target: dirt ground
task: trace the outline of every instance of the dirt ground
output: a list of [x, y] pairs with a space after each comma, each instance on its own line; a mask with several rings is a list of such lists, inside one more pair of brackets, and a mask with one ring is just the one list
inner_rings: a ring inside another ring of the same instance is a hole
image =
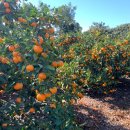
[[122, 84], [117, 87], [117, 91], [115, 93], [108, 95], [90, 95], [86, 96], [80, 100], [78, 102], [76, 106], [75, 105], [76, 109], [77, 119], [78, 123], [82, 125], [83, 130], [130, 130], [130, 84], [124, 85], [126, 84]]

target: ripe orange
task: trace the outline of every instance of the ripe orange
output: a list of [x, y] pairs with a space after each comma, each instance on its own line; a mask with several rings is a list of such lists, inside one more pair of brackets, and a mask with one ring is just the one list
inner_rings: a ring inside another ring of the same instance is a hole
[[22, 99], [19, 97], [17, 97], [15, 101], [17, 103], [21, 103]]
[[43, 44], [44, 41], [42, 37], [40, 36], [38, 36], [39, 42], [35, 39], [34, 38], [34, 42], [36, 45], [40, 45]]
[[101, 50], [101, 51], [106, 52], [106, 49], [102, 47]]
[[22, 57], [21, 56], [17, 56], [18, 61], [21, 62], [22, 62]]
[[92, 55], [92, 59], [96, 59], [95, 60], [99, 57], [97, 55], [93, 54]]
[[125, 40], [124, 43], [127, 44], [130, 42], [127, 40]]
[[52, 42], [55, 40], [54, 36], [51, 36], [50, 38], [50, 42], [51, 40]]
[[36, 98], [37, 100], [42, 102], [43, 101], [47, 98], [46, 97], [44, 94], [39, 94], [41, 93], [37, 94]]
[[17, 83], [12, 87], [16, 90], [21, 90], [23, 88], [23, 84], [21, 83]]
[[45, 59], [47, 57], [47, 53], [43, 52], [41, 54]]
[[54, 33], [54, 28], [52, 27], [53, 28], [49, 28], [49, 32], [50, 34]]
[[3, 94], [5, 91], [4, 90], [0, 90], [0, 94]]
[[111, 93], [114, 93], [116, 90], [117, 89], [113, 89], [108, 91]]
[[57, 93], [57, 89], [58, 88], [54, 87], [49, 89], [52, 94], [56, 94]]
[[59, 61], [57, 64], [58, 67], [60, 67], [64, 66], [64, 62], [63, 61]]
[[28, 21], [25, 19], [23, 19], [22, 22], [25, 23]]
[[26, 71], [29, 72], [34, 71], [34, 66], [32, 65], [27, 65], [26, 67]]
[[34, 109], [33, 107], [29, 109], [30, 114], [31, 113], [35, 113], [35, 107]]
[[73, 89], [74, 88], [78, 87], [77, 86], [77, 85], [74, 81], [72, 84]]
[[37, 23], [36, 22], [32, 22], [31, 25], [32, 27], [36, 27], [37, 25]]
[[9, 59], [5, 57], [3, 57], [2, 56], [1, 61], [3, 64], [7, 64], [9, 61]]
[[52, 64], [53, 67], [57, 67], [57, 62], [55, 61], [53, 61]]
[[41, 80], [45, 80], [47, 77], [45, 73], [39, 73], [38, 75], [38, 79]]
[[13, 57], [13, 62], [17, 64], [18, 62], [19, 64], [19, 59], [18, 61], [17, 57]]
[[22, 57], [20, 56], [14, 56], [13, 58], [13, 62], [17, 64], [18, 63], [22, 62]]
[[18, 21], [21, 22], [23, 22], [23, 18], [22, 17], [18, 17]]
[[40, 36], [38, 36], [40, 43], [41, 44], [44, 42], [43, 38]]
[[14, 57], [21, 55], [20, 54], [20, 53], [16, 51], [12, 51], [14, 52], [12, 53]]
[[2, 39], [4, 38], [0, 38], [0, 43], [3, 43], [4, 40]]
[[49, 38], [49, 34], [47, 33], [45, 34], [45, 38], [49, 39], [47, 38]]
[[33, 48], [34, 52], [39, 54], [42, 53], [43, 49], [41, 46], [35, 45]]
[[4, 6], [5, 8], [9, 8], [9, 3], [8, 2], [4, 2]]
[[107, 86], [107, 83], [105, 81], [102, 85], [103, 87]]
[[6, 8], [5, 11], [6, 13], [10, 13], [11, 12], [10, 8]]
[[50, 105], [50, 109], [51, 108], [55, 109], [56, 108], [56, 104], [55, 103], [51, 103]]
[[7, 123], [3, 123], [2, 126], [3, 127], [7, 127], [9, 125]]
[[20, 18], [19, 16], [18, 21], [22, 23], [26, 23], [27, 21], [27, 20], [21, 17]]
[[12, 52], [16, 49], [15, 48], [13, 45], [9, 45], [11, 46], [8, 46], [8, 49], [11, 53]]

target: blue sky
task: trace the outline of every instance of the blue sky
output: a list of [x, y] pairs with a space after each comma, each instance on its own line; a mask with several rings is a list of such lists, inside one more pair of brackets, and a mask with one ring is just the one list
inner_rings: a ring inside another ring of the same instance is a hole
[[[77, 7], [75, 18], [76, 21], [80, 23], [80, 24], [83, 29], [83, 31], [87, 30], [92, 24], [94, 22], [102, 22], [100, 21], [107, 23], [105, 24], [111, 27], [114, 27], [118, 25], [126, 23], [130, 23], [130, 0], [39, 0], [42, 1], [44, 3], [48, 4], [52, 7], [56, 7], [60, 6], [64, 4], [68, 4], [70, 1], [72, 4], [72, 5]], [[27, 1], [31, 2], [36, 5], [38, 4], [38, 0], [29, 0]]]

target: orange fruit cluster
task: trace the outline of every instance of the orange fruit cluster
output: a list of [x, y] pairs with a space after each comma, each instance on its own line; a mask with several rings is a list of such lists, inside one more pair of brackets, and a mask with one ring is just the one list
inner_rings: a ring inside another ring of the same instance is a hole
[[27, 20], [21, 17], [19, 17], [18, 20], [20, 23], [27, 23]]
[[46, 97], [44, 94], [42, 94], [38, 93], [36, 97], [37, 100], [43, 102], [41, 101], [45, 101]]
[[64, 62], [62, 61], [57, 61], [59, 62], [53, 61], [51, 65], [54, 67], [60, 67], [64, 66]]
[[8, 2], [5, 2], [3, 3], [5, 8], [5, 13], [10, 13], [11, 12], [10, 5]]
[[57, 89], [58, 88], [54, 87], [49, 89], [52, 94], [56, 94], [57, 93]]
[[43, 48], [42, 47], [38, 45], [34, 45], [33, 49], [35, 53], [39, 54], [43, 52]]
[[18, 63], [22, 62], [22, 58], [19, 52], [15, 51], [13, 51], [12, 55], [13, 53], [13, 62], [17, 64]]

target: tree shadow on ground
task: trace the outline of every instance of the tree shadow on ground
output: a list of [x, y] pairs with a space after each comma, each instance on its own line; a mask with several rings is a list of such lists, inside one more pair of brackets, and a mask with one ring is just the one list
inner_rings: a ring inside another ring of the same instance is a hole
[[96, 99], [100, 101], [109, 103], [110, 104], [114, 107], [118, 107], [119, 109], [126, 110], [130, 109], [130, 83], [126, 83], [128, 84], [121, 82], [123, 83], [119, 83], [116, 87], [116, 89], [117, 91], [111, 94], [106, 95], [92, 94], [87, 95], [90, 96], [92, 98]]
[[108, 120], [100, 111], [92, 109], [87, 106], [87, 107], [80, 105], [74, 107], [76, 107], [76, 119], [79, 124], [83, 130], [129, 130], [125, 128], [124, 127], [119, 125], [115, 126], [107, 122]]

